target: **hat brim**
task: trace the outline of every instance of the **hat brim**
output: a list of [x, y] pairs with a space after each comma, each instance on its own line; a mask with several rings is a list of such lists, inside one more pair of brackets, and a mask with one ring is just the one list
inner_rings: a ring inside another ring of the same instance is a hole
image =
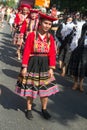
[[21, 8], [27, 7], [25, 8], [31, 9], [32, 8], [31, 5], [27, 4], [23, 4], [22, 3]]
[[57, 20], [57, 18], [55, 18], [50, 15], [43, 13], [39, 13], [40, 17], [41, 20], [41, 18], [44, 19], [48, 20], [52, 22]]
[[32, 9], [31, 8], [30, 13], [38, 13], [40, 11], [38, 10]]

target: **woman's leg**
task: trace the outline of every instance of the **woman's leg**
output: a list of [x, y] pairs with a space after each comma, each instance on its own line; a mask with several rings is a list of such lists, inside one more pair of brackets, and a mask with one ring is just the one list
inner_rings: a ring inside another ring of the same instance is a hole
[[32, 110], [32, 108], [33, 98], [29, 97], [27, 97], [27, 110]]
[[83, 84], [84, 78], [80, 78], [79, 81], [79, 88], [82, 93], [84, 91]]
[[47, 109], [48, 97], [42, 97], [41, 96], [40, 101], [41, 99], [42, 109], [45, 109], [43, 110]]
[[27, 119], [31, 120], [33, 118], [32, 111], [31, 112], [32, 108], [33, 98], [29, 97], [27, 97], [27, 108], [26, 115]]
[[62, 68], [62, 71], [61, 76], [64, 77], [66, 72], [66, 66], [65, 64]]
[[78, 89], [78, 77], [74, 76], [74, 84], [72, 88], [74, 90]]
[[44, 118], [46, 119], [50, 119], [51, 117], [52, 116], [48, 113], [47, 109], [48, 97], [41, 97], [40, 100], [41, 100], [42, 108], [42, 113]]
[[61, 60], [59, 60], [59, 69], [63, 68], [62, 67], [62, 63], [63, 64]]
[[21, 58], [21, 46], [18, 46], [17, 51], [18, 60], [22, 59]]

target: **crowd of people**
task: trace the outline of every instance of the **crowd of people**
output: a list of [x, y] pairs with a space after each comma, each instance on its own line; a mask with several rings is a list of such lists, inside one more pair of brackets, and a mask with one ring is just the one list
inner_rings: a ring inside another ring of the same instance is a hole
[[[26, 116], [29, 120], [33, 118], [32, 111], [32, 107], [33, 99], [34, 99], [39, 95], [40, 97], [42, 110], [42, 114], [45, 119], [50, 119], [51, 115], [48, 113], [47, 109], [48, 97], [59, 92], [59, 89], [54, 75], [54, 71], [56, 67], [56, 61], [58, 62], [58, 66], [60, 71], [60, 76], [67, 76], [65, 75], [71, 76], [74, 81], [74, 83], [72, 87], [72, 90], [80, 90], [82, 93], [84, 90], [83, 83], [85, 75], [86, 77], [87, 75], [87, 57], [86, 59], [87, 53], [87, 17], [79, 13], [81, 12], [69, 12], [63, 11], [61, 12], [57, 10], [56, 5], [52, 5], [54, 6], [44, 14], [40, 9], [35, 9], [30, 6], [32, 5], [26, 4], [21, 4], [17, 10], [15, 10], [11, 8], [6, 9], [5, 7], [0, 7], [0, 11], [2, 9], [6, 11], [7, 11], [7, 22], [8, 22], [10, 26], [13, 39], [13, 43], [16, 47], [17, 48], [16, 52], [17, 58], [18, 60], [22, 60], [21, 67], [17, 81], [16, 88], [15, 92], [21, 96], [25, 96], [27, 100], [27, 107]], [[4, 11], [3, 11], [2, 22], [5, 14]]]

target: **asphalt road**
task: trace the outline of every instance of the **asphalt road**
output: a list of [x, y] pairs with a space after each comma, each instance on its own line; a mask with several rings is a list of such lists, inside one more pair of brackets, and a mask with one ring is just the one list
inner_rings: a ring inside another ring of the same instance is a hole
[[71, 87], [73, 83], [71, 79], [64, 78], [60, 77], [57, 70], [56, 70], [55, 74], [57, 81], [59, 85], [60, 91], [59, 93], [53, 96], [49, 97], [48, 109], [52, 116], [51, 120], [45, 120], [41, 115], [41, 106], [39, 98], [35, 99], [33, 105], [33, 116], [34, 116], [33, 120], [27, 120], [25, 116], [26, 102], [25, 98], [23, 98], [15, 94], [15, 86], [17, 78], [18, 75], [20, 70], [21, 62], [18, 61], [15, 55], [15, 53], [16, 47], [12, 44], [12, 40], [9, 26], [5, 21], [5, 25], [3, 29], [0, 28], [0, 130], [87, 130], [87, 79], [85, 78], [84, 84], [85, 90], [84, 94], [78, 91], [72, 91]]

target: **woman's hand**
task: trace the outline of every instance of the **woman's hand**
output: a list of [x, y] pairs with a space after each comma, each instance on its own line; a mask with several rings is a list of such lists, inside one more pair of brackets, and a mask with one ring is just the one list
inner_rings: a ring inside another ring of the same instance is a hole
[[49, 73], [50, 77], [53, 77], [54, 75], [53, 69], [49, 69]]
[[27, 73], [27, 68], [23, 68], [21, 71], [22, 76], [25, 77]]

